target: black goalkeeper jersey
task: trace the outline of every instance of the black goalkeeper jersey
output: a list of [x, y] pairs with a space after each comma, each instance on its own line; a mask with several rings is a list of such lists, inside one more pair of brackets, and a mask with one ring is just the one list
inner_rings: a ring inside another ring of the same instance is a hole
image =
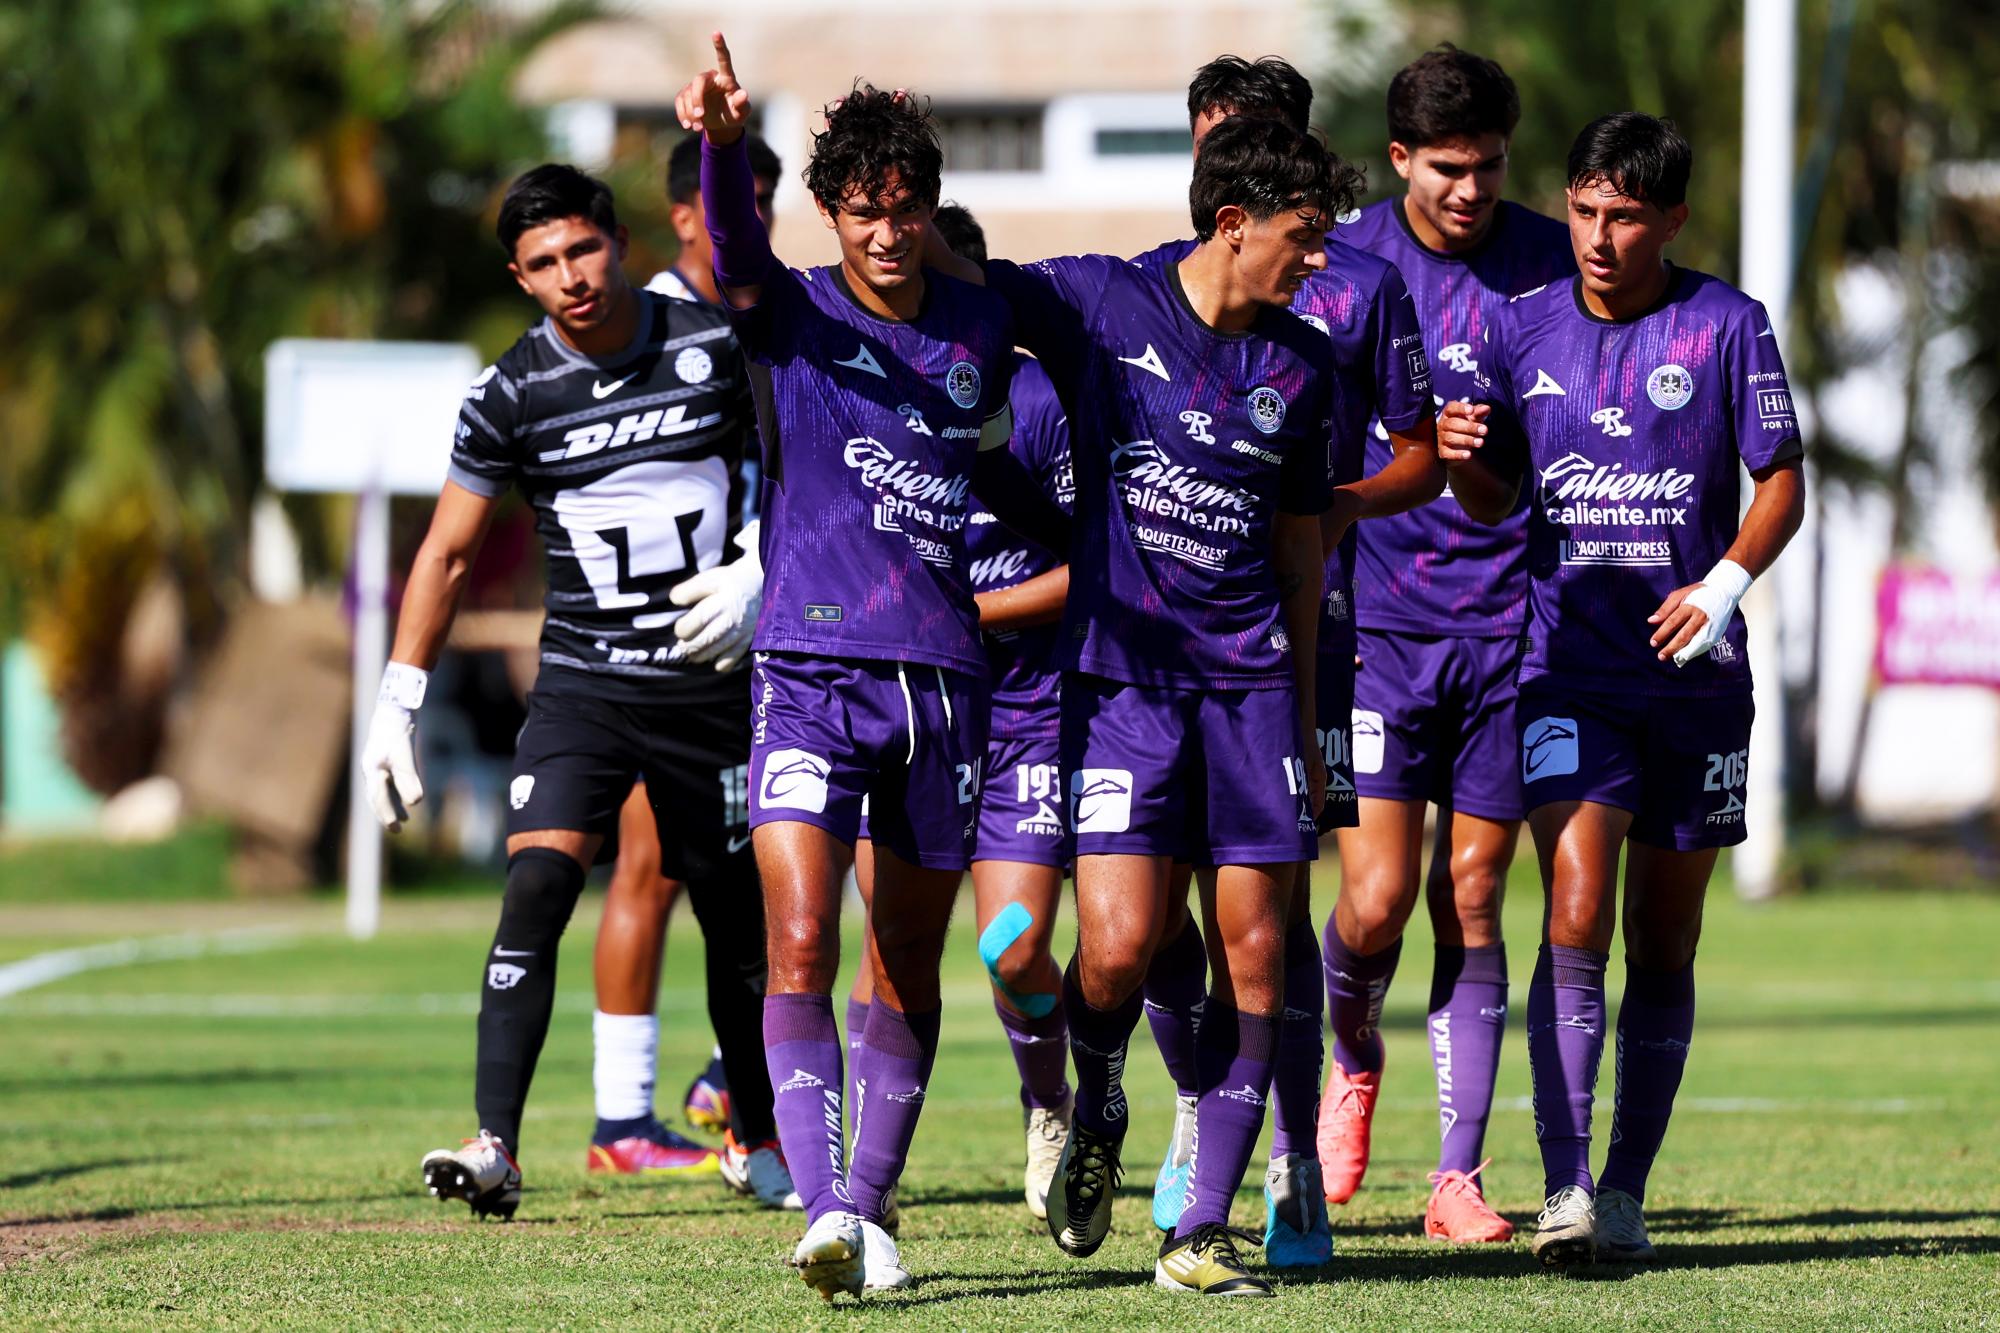
[[681, 609], [670, 602], [669, 591], [692, 573], [741, 557], [731, 541], [742, 525], [744, 448], [753, 413], [740, 353], [723, 311], [634, 288], [641, 305], [637, 336], [626, 349], [598, 359], [571, 348], [545, 317], [472, 384], [461, 406], [449, 480], [489, 498], [517, 485], [533, 508], [546, 555], [548, 586], [540, 651], [543, 672], [585, 673], [594, 694], [632, 702], [745, 688], [736, 673], [721, 678], [708, 663], [680, 666], [669, 660]]

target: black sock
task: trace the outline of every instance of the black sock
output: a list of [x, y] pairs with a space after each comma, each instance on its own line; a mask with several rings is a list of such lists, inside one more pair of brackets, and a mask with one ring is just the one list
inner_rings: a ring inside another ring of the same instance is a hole
[[753, 876], [743, 879], [719, 876], [713, 881], [689, 880], [689, 899], [704, 933], [708, 1011], [729, 1093], [731, 1133], [745, 1147], [776, 1138], [772, 1087], [765, 1057], [763, 1004], [767, 980], [762, 888]]
[[558, 946], [582, 888], [586, 871], [572, 857], [549, 848], [526, 848], [510, 857], [501, 919], [485, 967], [478, 1030], [475, 1101], [480, 1127], [500, 1136], [518, 1161], [521, 1114], [550, 1021], [553, 1004]]

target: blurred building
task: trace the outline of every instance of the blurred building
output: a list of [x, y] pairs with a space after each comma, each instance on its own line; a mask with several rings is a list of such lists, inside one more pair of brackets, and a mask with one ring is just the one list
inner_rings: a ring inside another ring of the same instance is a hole
[[882, 87], [907, 87], [931, 99], [946, 151], [945, 196], [975, 210], [995, 254], [1024, 259], [1082, 251], [1133, 253], [1189, 231], [1186, 203], [1190, 149], [1184, 90], [1192, 72], [1219, 53], [1283, 54], [1311, 73], [1322, 24], [1309, 0], [966, 0], [945, 4], [892, 0], [860, 7], [793, 0], [632, 0], [624, 18], [586, 25], [549, 40], [523, 71], [515, 90], [529, 103], [546, 105], [574, 160], [601, 163], [635, 127], [678, 136], [671, 99], [692, 75], [713, 64], [709, 33], [722, 28], [761, 118], [761, 129], [788, 165], [779, 196], [775, 248], [794, 265], [830, 262], [833, 246], [797, 179], [820, 108], [863, 78]]

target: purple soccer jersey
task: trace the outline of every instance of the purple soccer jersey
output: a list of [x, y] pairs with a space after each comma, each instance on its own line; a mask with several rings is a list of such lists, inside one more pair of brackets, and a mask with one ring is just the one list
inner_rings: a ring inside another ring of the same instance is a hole
[[1520, 677], [1583, 692], [1691, 696], [1748, 693], [1751, 680], [1741, 615], [1713, 651], [1681, 668], [1657, 659], [1647, 621], [1671, 591], [1703, 579], [1740, 530], [1738, 462], [1754, 471], [1799, 455], [1801, 443], [1786, 376], [1762, 305], [1713, 277], [1675, 266], [1660, 301], [1634, 319], [1613, 322], [1592, 316], [1582, 304], [1580, 277], [1520, 296], [1495, 312], [1486, 334], [1477, 399], [1493, 403], [1495, 464], [1520, 470], [1530, 496], [1528, 621]]
[[1324, 341], [1308, 324], [1274, 308], [1241, 335], [1219, 333], [1195, 316], [1172, 265], [1152, 271], [1112, 257], [1096, 255], [1046, 260], [1025, 267], [998, 260], [986, 265], [989, 282], [1013, 307], [1021, 342], [1040, 357], [1068, 411], [1076, 489], [1071, 583], [1057, 665], [1119, 681], [1177, 688], [1290, 688], [1290, 644], [1271, 556], [1274, 513], [1319, 514], [1331, 503], [1328, 470], [1329, 377], [1323, 373]]
[[[1507, 522], [1492, 528], [1472, 521], [1448, 492], [1426, 506], [1359, 525], [1359, 552], [1354, 574], [1357, 621], [1365, 628], [1444, 636], [1513, 637], [1519, 630], [1525, 610], [1527, 504], [1525, 499]], [[1448, 254], [1431, 250], [1414, 237], [1401, 196], [1372, 204], [1336, 230], [1341, 240], [1393, 264], [1406, 284], [1430, 359], [1436, 403], [1476, 395], [1484, 331], [1494, 311], [1510, 298], [1576, 272], [1567, 229], [1561, 222], [1503, 200], [1482, 243], [1472, 251]], [[1397, 426], [1387, 417], [1367, 428], [1367, 468], [1372, 473], [1390, 460], [1387, 430]]]
[[[984, 634], [992, 689], [991, 736], [994, 740], [1055, 736], [1059, 729], [1058, 699], [1060, 674], [1053, 662], [1060, 631], [1057, 623]], [[1047, 496], [1067, 514], [1074, 498], [1066, 417], [1048, 375], [1032, 357], [1018, 356], [1010, 398], [1015, 426], [1008, 446]], [[975, 498], [969, 506], [966, 549], [970, 582], [975, 593], [1005, 589], [1056, 568], [1061, 562], [1039, 544], [1008, 529]]]
[[[1336, 240], [1326, 244], [1327, 266], [1309, 276], [1288, 309], [1331, 341], [1331, 356], [1319, 362], [1330, 382], [1328, 481], [1331, 487], [1351, 483], [1382, 463], [1365, 452], [1364, 443], [1373, 421], [1383, 420], [1394, 430], [1407, 430], [1433, 409], [1429, 366], [1415, 308], [1394, 265]], [[1352, 528], [1327, 562], [1318, 640], [1320, 672], [1352, 673], [1355, 620], [1353, 613], [1356, 533]], [[1132, 261], [1148, 269], [1165, 270], [1191, 253], [1197, 243], [1185, 239], [1159, 246]]]
[[916, 319], [904, 323], [875, 317], [858, 304], [837, 267], [798, 271], [771, 263], [763, 275], [760, 303], [730, 316], [750, 363], [764, 449], [761, 551], [767, 582], [754, 646], [759, 650], [921, 663], [983, 676], [986, 670], [964, 552], [970, 475], [983, 424], [1004, 406], [1014, 365], [1012, 320], [996, 295], [937, 273], [926, 274], [925, 305]]

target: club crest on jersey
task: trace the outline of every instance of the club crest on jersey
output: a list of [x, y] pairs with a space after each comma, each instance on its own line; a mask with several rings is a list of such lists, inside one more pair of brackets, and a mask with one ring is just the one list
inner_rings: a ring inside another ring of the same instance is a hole
[[1274, 433], [1282, 426], [1286, 411], [1285, 399], [1276, 390], [1267, 386], [1260, 386], [1252, 391], [1249, 400], [1251, 420], [1254, 427], [1262, 433], [1269, 435]]
[[1654, 369], [1648, 377], [1646, 389], [1649, 398], [1654, 405], [1664, 411], [1675, 411], [1685, 406], [1693, 398], [1694, 382], [1691, 372], [1678, 364], [1665, 364]]
[[947, 392], [953, 403], [962, 408], [972, 408], [978, 403], [981, 389], [981, 378], [978, 368], [969, 361], [958, 361], [950, 367], [944, 380]]
[[1215, 441], [1215, 436], [1206, 429], [1212, 424], [1212, 415], [1191, 409], [1180, 412], [1179, 418], [1182, 423], [1188, 426], [1188, 435], [1200, 443], [1212, 445]]
[[686, 347], [677, 354], [674, 364], [675, 373], [685, 384], [694, 385], [707, 381], [713, 373], [713, 361], [709, 354], [700, 347]]

